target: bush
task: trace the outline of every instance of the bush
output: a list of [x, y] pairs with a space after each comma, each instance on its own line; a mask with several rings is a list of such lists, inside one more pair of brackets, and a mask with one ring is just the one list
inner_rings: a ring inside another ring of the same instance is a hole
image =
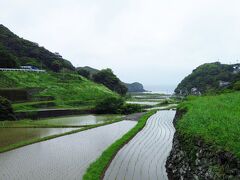
[[240, 81], [238, 81], [234, 84], [233, 88], [234, 90], [239, 91], [240, 91]]
[[61, 62], [58, 60], [54, 60], [51, 65], [52, 70], [55, 72], [60, 72], [60, 71], [62, 67]]
[[118, 97], [115, 97], [111, 96], [113, 97], [108, 97], [97, 102], [95, 108], [96, 112], [101, 114], [106, 113], [110, 113], [117, 114], [121, 113], [121, 109], [124, 104], [124, 102], [122, 98]]
[[12, 106], [11, 105], [10, 101], [7, 100], [7, 99], [0, 96], [0, 120], [13, 120], [15, 119]]
[[130, 114], [138, 112], [140, 112], [144, 109], [141, 108], [143, 107], [137, 104], [124, 104], [121, 109], [121, 113], [124, 114]]
[[0, 50], [0, 67], [3, 68], [16, 68], [18, 67], [17, 58], [11, 54], [5, 51]]
[[142, 111], [142, 107], [140, 105], [134, 104], [125, 104], [123, 98], [117, 97], [108, 97], [98, 102], [97, 103], [95, 107], [96, 112], [101, 114], [105, 113], [112, 114], [129, 114], [137, 112], [141, 112]]
[[78, 72], [78, 74], [88, 79], [90, 79], [90, 72], [84, 69], [80, 69], [76, 72]]

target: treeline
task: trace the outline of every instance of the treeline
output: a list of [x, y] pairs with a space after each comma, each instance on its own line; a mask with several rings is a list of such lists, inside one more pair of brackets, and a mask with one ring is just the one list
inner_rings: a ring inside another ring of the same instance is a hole
[[113, 91], [116, 92], [121, 95], [125, 95], [126, 94], [128, 90], [127, 88], [113, 72], [111, 69], [107, 68], [99, 71], [94, 71], [96, 72], [92, 73], [89, 71], [85, 69], [79, 69], [78, 72], [81, 75], [87, 78], [92, 80], [97, 83], [100, 83], [104, 85]]

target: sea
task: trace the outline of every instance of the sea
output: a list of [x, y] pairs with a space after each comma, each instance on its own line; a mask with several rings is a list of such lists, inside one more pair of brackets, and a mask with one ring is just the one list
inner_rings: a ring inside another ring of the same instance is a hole
[[174, 92], [175, 87], [176, 89], [176, 85], [145, 85], [144, 88], [146, 90], [153, 93], [173, 94]]

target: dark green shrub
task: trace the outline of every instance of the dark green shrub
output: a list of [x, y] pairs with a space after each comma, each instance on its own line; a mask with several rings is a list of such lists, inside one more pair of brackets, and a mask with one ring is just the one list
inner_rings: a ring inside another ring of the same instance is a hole
[[96, 103], [95, 109], [97, 113], [108, 113], [112, 114], [110, 113], [116, 114], [121, 113], [121, 109], [124, 104], [124, 102], [122, 98], [111, 96], [113, 97], [106, 97], [106, 98], [101, 100]]
[[80, 69], [76, 72], [78, 72], [78, 74], [88, 79], [90, 79], [90, 72], [84, 69]]
[[240, 81], [238, 81], [234, 84], [233, 89], [239, 91], [240, 91]]
[[144, 109], [141, 108], [143, 107], [137, 104], [124, 104], [121, 108], [121, 113], [124, 114], [130, 114], [138, 112], [140, 112]]
[[54, 60], [51, 65], [53, 71], [56, 72], [60, 72], [60, 71], [62, 67], [62, 65], [60, 61], [58, 60]]
[[142, 107], [140, 105], [134, 104], [125, 104], [123, 98], [117, 97], [105, 97], [107, 98], [100, 100], [102, 101], [97, 102], [96, 106], [95, 107], [96, 112], [101, 114], [105, 113], [110, 114], [129, 114], [137, 112], [141, 112], [142, 111]]
[[7, 99], [0, 96], [0, 120], [13, 120], [15, 119], [12, 106], [11, 105], [10, 101], [7, 100]]
[[18, 67], [17, 58], [11, 54], [6, 51], [4, 51], [0, 50], [0, 68], [16, 68]]

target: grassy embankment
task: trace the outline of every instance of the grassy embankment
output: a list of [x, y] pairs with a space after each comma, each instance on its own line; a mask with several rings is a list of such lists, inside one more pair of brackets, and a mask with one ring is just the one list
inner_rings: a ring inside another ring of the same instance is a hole
[[149, 117], [155, 113], [157, 111], [153, 110], [155, 111], [150, 111], [141, 117], [138, 122], [136, 126], [127, 133], [121, 138], [115, 142], [103, 152], [101, 156], [93, 163], [90, 165], [85, 174], [83, 178], [85, 180], [100, 180], [104, 174], [107, 167], [108, 167], [112, 160], [120, 149], [135, 136], [138, 132], [142, 130], [146, 123]]
[[90, 125], [83, 127], [80, 129], [78, 129], [64, 133], [60, 134], [53, 135], [45, 137], [40, 138], [36, 138], [24, 141], [23, 141], [3, 147], [0, 147], [0, 153], [6, 152], [11, 150], [15, 149], [32, 144], [48, 140], [59, 137], [76, 133], [87, 130], [98, 127], [114, 123], [121, 121], [122, 120], [116, 120], [114, 121], [108, 121], [104, 123], [98, 124]]
[[[95, 106], [95, 101], [103, 98], [107, 96], [119, 96], [104, 86], [93, 82], [86, 79], [79, 75], [66, 73], [67, 74], [53, 73], [50, 72], [46, 73], [16, 72], [0, 72], [0, 88], [4, 89], [19, 88], [24, 88], [29, 89], [33, 88], [38, 90], [33, 94], [31, 102], [28, 102], [13, 104], [14, 111], [20, 111], [33, 110], [41, 108], [70, 108], [89, 109]], [[45, 100], [38, 101], [39, 97], [43, 99], [45, 97], [50, 97], [54, 100]]]
[[186, 114], [184, 114], [181, 120], [177, 124], [177, 130], [188, 139], [194, 139], [199, 138], [203, 140], [207, 143], [214, 145], [218, 149], [229, 151], [236, 155], [238, 157], [240, 157], [240, 101], [240, 92], [235, 92], [233, 93], [229, 93], [213, 96], [193, 97], [189, 97], [188, 100], [181, 104], [179, 107], [181, 109], [187, 110]]

